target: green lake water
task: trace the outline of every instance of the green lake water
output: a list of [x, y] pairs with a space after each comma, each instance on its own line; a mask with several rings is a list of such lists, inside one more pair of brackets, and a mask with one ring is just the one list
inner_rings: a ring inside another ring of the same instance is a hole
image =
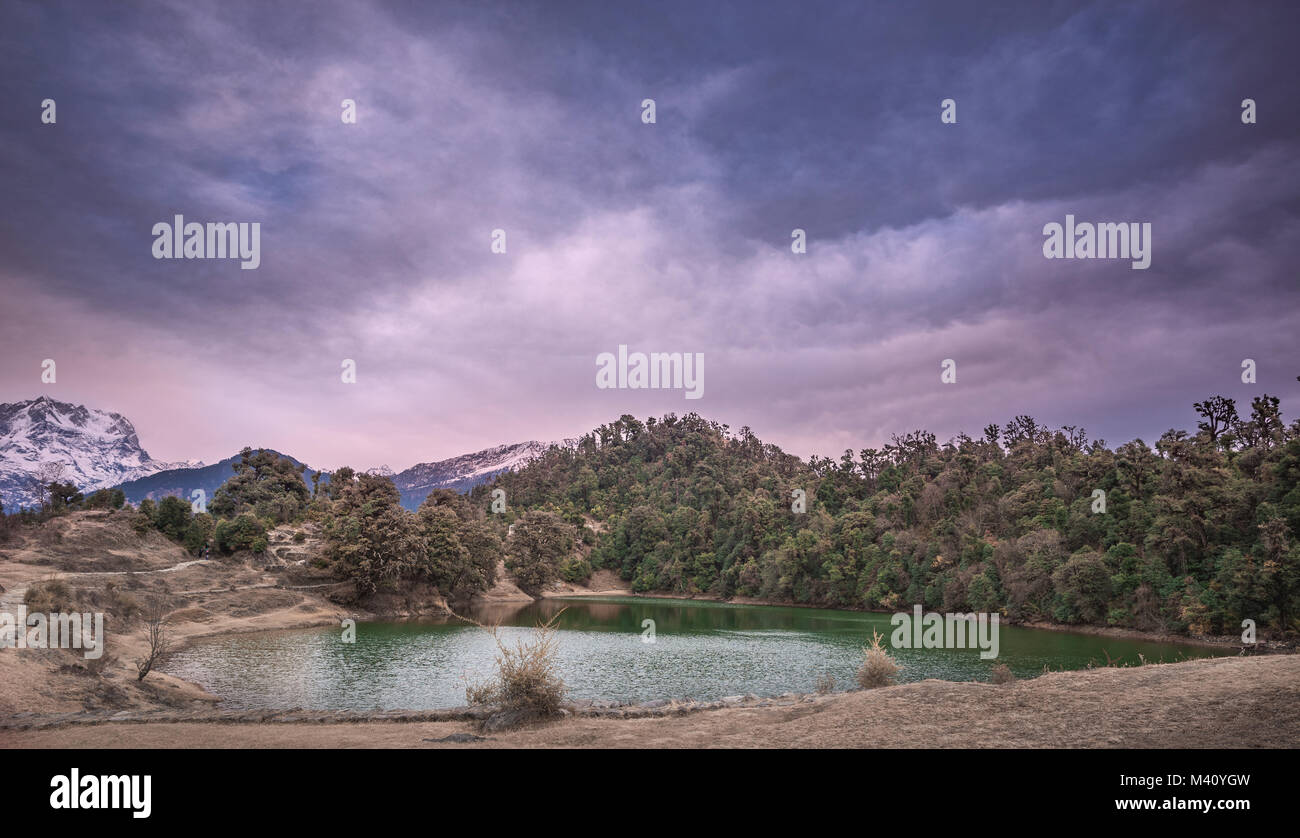
[[[839, 690], [850, 686], [873, 630], [891, 636], [890, 614], [639, 598], [583, 598], [474, 609], [469, 616], [502, 624], [501, 637], [509, 642], [560, 610], [558, 663], [570, 697], [627, 701], [681, 698], [707, 700], [747, 693], [762, 695], [814, 691], [820, 676], [834, 676]], [[355, 643], [343, 643], [341, 627], [231, 635], [200, 640], [172, 656], [164, 670], [200, 684], [221, 697], [225, 708], [430, 709], [465, 705], [465, 684], [486, 679], [493, 667], [496, 646], [486, 632], [458, 621], [436, 620], [357, 623]], [[1139, 653], [1152, 663], [1232, 653], [1228, 650], [1000, 626], [998, 660], [980, 660], [979, 649], [890, 649], [903, 668], [898, 680], [987, 680], [992, 664], [1005, 663], [1017, 677], [1035, 677], [1045, 669], [1078, 669], [1115, 659], [1136, 665]], [[644, 642], [644, 620], [654, 620], [655, 643]]]

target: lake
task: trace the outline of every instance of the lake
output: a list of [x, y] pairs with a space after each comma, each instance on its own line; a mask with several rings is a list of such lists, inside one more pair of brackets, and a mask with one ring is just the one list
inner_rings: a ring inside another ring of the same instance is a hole
[[[853, 679], [873, 629], [890, 638], [890, 614], [628, 597], [584, 597], [472, 609], [468, 615], [482, 622], [499, 622], [503, 639], [511, 642], [560, 610], [558, 665], [570, 697], [624, 701], [682, 698], [711, 700], [731, 695], [814, 691], [820, 676], [833, 675], [840, 690], [856, 685]], [[163, 670], [201, 685], [224, 699], [223, 707], [234, 709], [434, 709], [465, 705], [465, 684], [485, 680], [493, 670], [496, 648], [486, 631], [449, 618], [357, 623], [355, 643], [343, 643], [341, 627], [227, 635], [199, 640], [174, 654]], [[1046, 666], [1056, 670], [1105, 665], [1108, 657], [1137, 665], [1139, 653], [1151, 662], [1230, 654], [1231, 650], [1001, 626], [998, 660], [981, 661], [978, 649], [891, 649], [891, 653], [903, 667], [898, 680], [988, 680], [991, 665], [1004, 662], [1018, 678], [1038, 676]], [[643, 620], [654, 620], [655, 643], [644, 642]]]

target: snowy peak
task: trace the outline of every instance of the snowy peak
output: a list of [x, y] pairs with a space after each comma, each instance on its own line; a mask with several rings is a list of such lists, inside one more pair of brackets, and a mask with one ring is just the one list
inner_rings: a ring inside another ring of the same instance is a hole
[[440, 487], [464, 492], [504, 471], [514, 470], [543, 453], [553, 444], [572, 445], [572, 441], [567, 440], [562, 443], [547, 443], [531, 441], [502, 445], [440, 461], [418, 464], [395, 475], [393, 479], [402, 497], [403, 505], [415, 509], [431, 491]]
[[34, 505], [40, 500], [36, 485], [57, 480], [74, 483], [81, 491], [92, 491], [167, 469], [185, 467], [189, 463], [169, 463], [153, 460], [141, 446], [135, 429], [129, 420], [117, 413], [96, 410], [43, 396], [36, 399], [0, 405], [0, 497], [9, 509]]
[[[229, 477], [228, 468], [207, 467], [197, 460], [173, 463], [154, 460], [141, 445], [133, 424], [121, 415], [43, 397], [0, 406], [0, 497], [8, 511], [37, 505], [41, 496], [37, 486], [55, 481], [73, 482], [83, 493], [121, 485], [131, 498], [179, 493], [182, 488], [204, 487], [214, 479], [218, 485]], [[531, 441], [502, 445], [436, 462], [421, 463], [396, 474], [387, 464], [367, 470], [368, 474], [392, 478], [406, 507], [415, 509], [433, 489], [444, 488], [465, 492], [503, 472], [517, 469], [555, 445], [573, 448], [578, 440], [547, 442]]]

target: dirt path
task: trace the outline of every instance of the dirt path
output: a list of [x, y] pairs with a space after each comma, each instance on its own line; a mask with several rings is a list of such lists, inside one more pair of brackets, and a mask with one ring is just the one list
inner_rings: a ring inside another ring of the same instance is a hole
[[[177, 572], [190, 567], [211, 564], [211, 559], [199, 559], [181, 562], [169, 567], [149, 570], [129, 571], [50, 571], [38, 581], [56, 580], [70, 580], [82, 577], [94, 577], [159, 574]], [[0, 595], [0, 611], [11, 611], [24, 601], [25, 594], [30, 583], [13, 585]]]
[[473, 730], [468, 722], [409, 723], [369, 722], [336, 724], [203, 722], [77, 725], [45, 730], [0, 731], [0, 748], [88, 747], [339, 748], [412, 747], [700, 748], [704, 747], [999, 748], [1300, 748], [1300, 656], [1278, 655], [1245, 658], [1219, 658], [1141, 667], [1060, 672], [1003, 686], [931, 680], [873, 691], [849, 693], [794, 706], [725, 709], [672, 717], [639, 719], [573, 718], [463, 744], [429, 741]]

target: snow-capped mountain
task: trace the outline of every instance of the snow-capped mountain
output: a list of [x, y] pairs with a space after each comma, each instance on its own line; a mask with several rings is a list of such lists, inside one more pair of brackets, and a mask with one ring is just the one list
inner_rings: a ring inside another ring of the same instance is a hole
[[55, 481], [71, 482], [84, 492], [112, 486], [163, 470], [202, 466], [201, 461], [167, 462], [155, 460], [142, 448], [133, 425], [120, 414], [96, 410], [44, 397], [0, 406], [0, 497], [8, 510], [37, 505], [39, 498], [35, 483]]
[[[101, 488], [121, 487], [132, 504], [146, 497], [157, 499], [170, 494], [186, 497], [195, 488], [203, 488], [210, 496], [231, 475], [230, 465], [239, 455], [209, 467], [196, 460], [175, 463], [153, 460], [141, 446], [133, 426], [124, 416], [42, 397], [34, 400], [0, 405], [0, 497], [9, 511], [38, 504], [37, 482], [72, 482], [85, 493]], [[403, 505], [414, 510], [433, 489], [444, 488], [465, 492], [503, 472], [516, 469], [546, 451], [553, 444], [572, 447], [576, 439], [553, 443], [533, 441], [502, 445], [440, 461], [418, 464], [396, 474], [386, 465], [367, 470], [369, 474], [391, 477], [399, 490]]]
[[552, 444], [571, 445], [571, 440], [560, 443], [547, 443], [532, 441], [503, 445], [440, 461], [418, 464], [395, 475], [393, 479], [402, 497], [402, 505], [414, 510], [432, 490], [439, 488], [447, 488], [464, 492], [502, 472], [516, 469], [547, 450]]

